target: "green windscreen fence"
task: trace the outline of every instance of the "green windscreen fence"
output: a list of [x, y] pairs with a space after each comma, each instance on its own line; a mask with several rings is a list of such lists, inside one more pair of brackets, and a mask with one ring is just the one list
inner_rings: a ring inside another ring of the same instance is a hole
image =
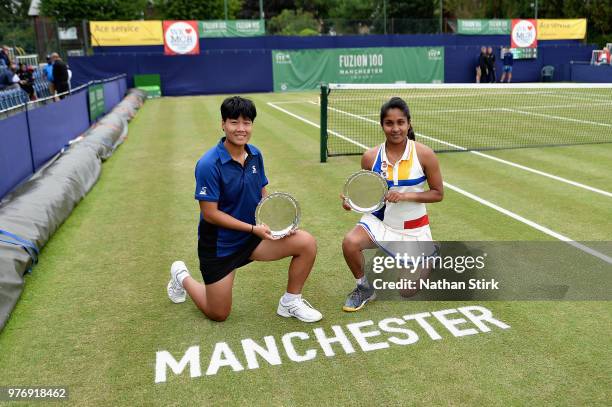
[[272, 55], [274, 90], [276, 92], [318, 89], [321, 83], [354, 83], [358, 84], [377, 83], [442, 83], [444, 79], [444, 47], [382, 47], [380, 48], [355, 48], [292, 50], [273, 50]]

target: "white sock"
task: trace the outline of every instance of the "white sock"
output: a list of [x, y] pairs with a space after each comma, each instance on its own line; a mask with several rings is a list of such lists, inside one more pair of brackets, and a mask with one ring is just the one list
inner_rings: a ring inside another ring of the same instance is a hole
[[366, 286], [366, 287], [369, 286], [369, 283], [365, 274], [361, 278], [357, 279], [356, 280], [357, 285]]
[[176, 277], [179, 282], [182, 287], [184, 279], [190, 276], [188, 270], [184, 269], [179, 272]]
[[300, 294], [294, 294], [287, 292], [285, 292], [281, 299], [281, 303], [284, 305], [287, 305], [297, 299], [300, 299], [302, 295]]

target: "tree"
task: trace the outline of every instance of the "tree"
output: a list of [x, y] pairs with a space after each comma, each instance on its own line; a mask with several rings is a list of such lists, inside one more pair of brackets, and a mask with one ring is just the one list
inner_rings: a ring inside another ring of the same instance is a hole
[[400, 0], [386, 0], [386, 14], [383, 5], [383, 1], [377, 1], [376, 7], [373, 13], [374, 26], [377, 33], [384, 33], [386, 24], [386, 32], [391, 33], [434, 33], [438, 31], [439, 25], [438, 20], [435, 16], [438, 9], [438, 3], [431, 0], [415, 0], [408, 2]]
[[[210, 20], [225, 19], [225, 5], [224, 0], [157, 0], [154, 4], [157, 13], [161, 19], [174, 20]], [[228, 16], [229, 19], [236, 19], [239, 11], [241, 10], [242, 4], [242, 0], [227, 0]]]
[[603, 47], [608, 43], [612, 43], [612, 9], [610, 6], [610, 2], [605, 0], [596, 0], [591, 3], [591, 9], [590, 18], [592, 22], [591, 28], [592, 28], [590, 39]]
[[353, 20], [370, 20], [374, 14], [377, 4], [382, 2], [381, 1], [371, 0], [334, 0], [334, 6], [330, 11], [330, 18]]
[[319, 22], [314, 17], [312, 13], [301, 10], [294, 11], [286, 9], [269, 21], [269, 30], [271, 33], [283, 35], [318, 35]]
[[5, 22], [22, 22], [28, 19], [28, 12], [30, 4], [29, 0], [24, 1], [6, 0], [0, 0], [0, 21]]
[[48, 17], [54, 17], [59, 23], [76, 21], [85, 19], [90, 20], [133, 20], [142, 19], [147, 5], [147, 0], [133, 0], [127, 1], [105, 0], [41, 0], [41, 14]]
[[[278, 15], [284, 10], [301, 10], [305, 12], [309, 12], [316, 18], [327, 18], [330, 10], [338, 0], [263, 0], [263, 7], [266, 21]], [[260, 19], [259, 0], [243, 0], [242, 8], [238, 14], [238, 18], [251, 19]]]
[[0, 45], [4, 45], [15, 46], [24, 48], [28, 52], [33, 52], [35, 48], [34, 43], [34, 32], [33, 27], [28, 18], [28, 12], [30, 1], [0, 0]]

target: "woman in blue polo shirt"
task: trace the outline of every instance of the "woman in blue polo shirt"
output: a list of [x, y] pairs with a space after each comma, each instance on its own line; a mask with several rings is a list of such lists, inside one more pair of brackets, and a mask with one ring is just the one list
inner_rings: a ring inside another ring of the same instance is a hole
[[267, 194], [265, 188], [268, 182], [265, 172], [262, 154], [256, 147], [248, 143], [251, 137], [253, 123], [256, 116], [256, 108], [252, 101], [235, 96], [224, 100], [221, 106], [222, 126], [225, 136], [221, 138], [218, 144], [203, 155], [197, 163], [195, 171], [196, 185], [195, 198], [199, 203], [201, 213], [198, 231], [198, 252], [204, 284], [193, 279], [182, 261], [175, 261], [171, 268], [171, 278], [167, 288], [169, 298], [176, 303], [185, 302], [187, 292], [201, 311], [209, 318], [216, 321], [224, 321], [230, 314], [232, 302], [232, 287], [236, 269], [254, 261], [272, 261], [292, 256], [289, 268], [287, 290], [278, 303], [277, 313], [284, 317], [294, 317], [305, 322], [317, 322], [323, 316], [301, 297], [301, 291], [314, 263], [316, 252], [316, 241], [309, 233], [300, 230], [282, 239], [275, 240], [266, 225], [255, 225], [255, 209], [260, 200]]

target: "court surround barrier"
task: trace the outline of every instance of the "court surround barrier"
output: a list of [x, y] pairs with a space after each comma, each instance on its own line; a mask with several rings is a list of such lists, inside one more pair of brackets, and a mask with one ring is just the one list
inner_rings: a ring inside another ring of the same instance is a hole
[[[501, 76], [503, 67], [499, 52], [499, 47], [508, 45], [508, 35], [475, 36], [437, 35], [378, 35], [323, 37], [307, 37], [275, 36], [240, 38], [219, 38], [206, 40], [206, 47], [200, 55], [184, 56], [163, 56], [163, 47], [129, 47], [96, 47], [94, 56], [80, 57], [71, 57], [69, 61], [73, 74], [73, 81], [77, 84], [90, 80], [116, 74], [118, 69], [127, 73], [131, 85], [131, 78], [135, 75], [156, 73], [161, 75], [162, 94], [166, 96], [260, 92], [274, 92], [272, 54], [274, 50], [301, 50], [308, 49], [394, 47], [444, 47], [444, 83], [475, 83], [475, 69], [481, 45], [491, 45], [495, 48], [497, 79]], [[569, 61], [588, 60], [595, 46], [583, 44], [576, 40], [540, 41], [537, 59], [524, 59], [514, 61], [513, 82], [540, 82], [540, 69], [545, 65], [555, 66], [554, 81], [570, 81]], [[323, 77], [320, 81], [328, 83], [332, 81]]]
[[612, 82], [612, 65], [604, 65], [596, 66], [583, 62], [571, 62], [569, 72], [571, 81], [589, 83], [608, 83]]
[[39, 169], [73, 139], [84, 132], [96, 120], [91, 120], [88, 91], [96, 86], [103, 86], [103, 113], [107, 113], [120, 102], [127, 88], [127, 79], [125, 74], [111, 78], [88, 82], [72, 90], [68, 97], [54, 102], [52, 97], [41, 99], [8, 109], [8, 117], [0, 120], [0, 175], [0, 199]]
[[[145, 93], [132, 89], [109, 113], [83, 132], [77, 132], [62, 150], [46, 162], [28, 157], [27, 164], [19, 166], [20, 160], [15, 154], [28, 152], [29, 146], [22, 141], [27, 138], [21, 132], [21, 141], [15, 143], [12, 161], [1, 160], [3, 173], [16, 163], [21, 178], [29, 178], [14, 189], [0, 202], [0, 331], [4, 327], [23, 290], [25, 273], [36, 263], [39, 251], [67, 218], [78, 203], [94, 185], [100, 176], [102, 161], [109, 158], [126, 137], [128, 128], [127, 122], [132, 119], [144, 102]], [[88, 121], [86, 96], [71, 97], [47, 106], [50, 110], [46, 113], [40, 108], [40, 114], [57, 114], [56, 109], [72, 108], [72, 104], [85, 104], [85, 107], [72, 112], [84, 117], [71, 118], [65, 122], [74, 120], [81, 125]], [[12, 129], [26, 131], [28, 124], [23, 122], [22, 114], [0, 121], [3, 126], [6, 121]], [[51, 151], [52, 146], [44, 144], [40, 151]], [[33, 167], [37, 170], [30, 178], [30, 173]], [[114, 85], [120, 93], [121, 85]]]

